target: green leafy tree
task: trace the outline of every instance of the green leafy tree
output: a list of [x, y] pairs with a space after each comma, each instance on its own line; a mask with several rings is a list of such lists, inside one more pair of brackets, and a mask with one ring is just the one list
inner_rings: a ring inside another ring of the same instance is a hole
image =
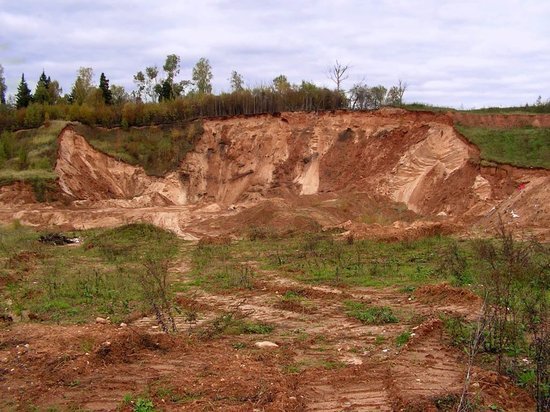
[[107, 105], [111, 105], [113, 101], [113, 99], [111, 91], [109, 87], [109, 81], [106, 77], [104, 73], [102, 72], [100, 76], [99, 88], [102, 94], [103, 100]]
[[159, 70], [157, 66], [149, 66], [151, 67], [146, 67], [145, 72], [146, 76], [145, 81], [145, 93], [154, 103], [158, 98], [158, 94], [155, 89], [158, 83], [158, 78]]
[[141, 101], [143, 95], [146, 88], [146, 82], [145, 75], [142, 71], [138, 71], [134, 76], [133, 80], [137, 87], [137, 88], [133, 93], [136, 99], [136, 100]]
[[171, 54], [166, 57], [165, 64], [163, 65], [163, 69], [166, 74], [166, 78], [159, 84], [158, 84], [153, 88], [159, 96], [159, 100], [173, 100], [181, 94], [183, 88], [177, 83], [175, 81], [176, 76], [180, 73], [180, 68], [181, 58], [175, 54]]
[[93, 69], [88, 67], [81, 67], [78, 71], [77, 77], [71, 91], [71, 102], [78, 104], [83, 104], [87, 97], [92, 93], [94, 88], [92, 84], [93, 76]]
[[208, 59], [204, 58], [200, 58], [196, 64], [193, 69], [192, 75], [192, 79], [194, 83], [199, 94], [212, 94], [212, 86], [211, 81], [213, 77], [211, 67]]
[[181, 58], [175, 54], [170, 54], [172, 55], [168, 55], [163, 66], [163, 69], [167, 75], [167, 79], [173, 84], [175, 77], [179, 74], [180, 70]]
[[397, 106], [402, 105], [403, 101], [403, 97], [405, 92], [407, 88], [407, 84], [399, 80], [397, 85], [390, 88], [387, 94], [385, 104]]
[[239, 92], [244, 90], [244, 81], [242, 75], [235, 71], [232, 71], [231, 75], [229, 80], [232, 92]]
[[114, 85], [110, 85], [110, 90], [112, 98], [112, 103], [116, 105], [120, 105], [125, 103], [129, 100], [129, 96], [124, 87], [116, 85], [112, 84]]
[[158, 95], [159, 101], [163, 101], [172, 100], [173, 93], [172, 92], [172, 85], [168, 79], [165, 79], [161, 84], [157, 85], [156, 89]]
[[368, 89], [367, 100], [367, 107], [377, 109], [384, 105], [386, 100], [387, 90], [383, 85], [378, 85]]
[[19, 108], [27, 107], [31, 103], [32, 99], [31, 91], [28, 86], [25, 79], [24, 74], [22, 74], [21, 82], [19, 84], [16, 96], [16, 107]]
[[291, 88], [291, 85], [285, 75], [280, 75], [275, 78], [272, 81], [275, 91], [279, 93], [284, 93], [288, 92]]
[[7, 87], [5, 81], [4, 73], [4, 69], [2, 65], [0, 65], [0, 104], [6, 104], [6, 95]]
[[140, 71], [134, 75], [134, 82], [138, 88], [133, 93], [134, 97], [139, 101], [148, 99], [151, 101], [173, 100], [181, 96], [190, 82], [186, 80], [178, 82], [175, 80], [180, 71], [181, 60], [179, 56], [172, 54], [167, 56], [163, 67], [164, 77], [159, 76], [159, 69], [155, 66], [146, 67], [145, 72]]
[[53, 80], [49, 82], [48, 86], [49, 102], [52, 104], [56, 104], [60, 101], [63, 91], [59, 84], [58, 80]]

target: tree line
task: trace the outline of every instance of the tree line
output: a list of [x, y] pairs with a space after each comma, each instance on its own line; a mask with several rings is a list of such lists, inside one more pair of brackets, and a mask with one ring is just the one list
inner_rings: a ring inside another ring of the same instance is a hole
[[69, 92], [64, 94], [60, 84], [42, 71], [34, 91], [30, 89], [23, 73], [15, 95], [6, 99], [7, 88], [2, 68], [0, 64], [0, 129], [16, 129], [39, 126], [45, 121], [57, 119], [76, 121], [91, 125], [114, 126], [120, 125], [125, 127], [164, 123], [202, 116], [229, 116], [245, 114], [271, 113], [285, 111], [311, 111], [345, 109], [374, 109], [384, 105], [401, 105], [407, 84], [400, 82], [389, 89], [382, 86], [369, 87], [362, 82], [347, 90], [343, 89], [343, 82], [347, 80], [350, 67], [337, 62], [328, 69], [328, 78], [335, 83], [335, 90], [319, 86], [303, 80], [300, 84], [291, 84], [285, 75], [278, 75], [269, 84], [246, 88], [243, 75], [233, 70], [229, 78], [230, 91], [213, 94], [212, 79], [212, 68], [207, 58], [200, 58], [193, 68], [190, 79], [181, 79], [181, 58], [175, 54], [167, 55], [163, 66], [149, 66], [133, 75], [134, 90], [128, 91], [122, 86], [111, 84], [105, 73], [100, 73], [99, 84], [94, 84], [94, 70], [89, 67], [81, 67]]

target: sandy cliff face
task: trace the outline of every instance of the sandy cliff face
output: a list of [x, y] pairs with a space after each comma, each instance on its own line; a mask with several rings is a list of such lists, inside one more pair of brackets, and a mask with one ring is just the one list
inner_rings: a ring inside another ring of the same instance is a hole
[[[56, 168], [60, 189], [66, 198], [72, 200], [69, 211], [63, 208], [41, 212], [36, 205], [13, 213], [6, 209], [0, 215], [2, 221], [14, 216], [35, 224], [60, 224], [78, 227], [104, 226], [133, 221], [150, 221], [184, 235], [189, 228], [201, 226], [204, 232], [222, 231], [223, 222], [234, 221], [235, 226], [252, 223], [245, 215], [263, 210], [262, 223], [269, 224], [269, 216], [277, 222], [294, 221], [331, 225], [352, 219], [381, 221], [385, 219], [370, 219], [367, 213], [389, 216], [386, 210], [399, 209], [394, 202], [400, 202], [416, 214], [458, 219], [469, 224], [477, 222], [492, 223], [499, 214], [515, 226], [544, 228], [550, 226], [548, 206], [550, 175], [548, 171], [527, 170], [504, 166], [489, 168], [479, 166], [479, 150], [454, 131], [452, 118], [446, 115], [426, 112], [409, 112], [397, 109], [384, 109], [376, 112], [289, 113], [205, 120], [203, 135], [175, 172], [163, 177], [148, 176], [143, 169], [117, 160], [96, 150], [70, 128], [66, 128], [59, 137], [59, 150]], [[0, 201], [9, 205], [8, 197], [18, 190], [4, 188]], [[267, 200], [269, 206], [256, 208]], [[227, 215], [243, 217], [228, 220]], [[18, 196], [19, 203], [28, 196]]]
[[[226, 204], [259, 199], [284, 190], [301, 195], [352, 190], [369, 191], [406, 204], [412, 210], [422, 213], [438, 212], [437, 208], [423, 200], [430, 197], [430, 193], [439, 191], [447, 184], [447, 179], [468, 166], [469, 159], [477, 157], [477, 150], [463, 141], [456, 133], [445, 116], [411, 113], [393, 109], [370, 113], [326, 113], [320, 114], [286, 113], [280, 116], [263, 116], [206, 121], [204, 126], [205, 132], [194, 152], [190, 154], [181, 166], [182, 174], [188, 178], [189, 200], [193, 202], [202, 200]], [[462, 189], [473, 193], [475, 176], [471, 176], [471, 187]]]
[[61, 189], [68, 198], [96, 202], [118, 200], [122, 206], [140, 206], [181, 205], [186, 203], [186, 188], [174, 173], [162, 178], [148, 176], [142, 168], [127, 164], [95, 150], [83, 137], [78, 135], [68, 127], [60, 134], [58, 155], [55, 170], [59, 178], [58, 182]]

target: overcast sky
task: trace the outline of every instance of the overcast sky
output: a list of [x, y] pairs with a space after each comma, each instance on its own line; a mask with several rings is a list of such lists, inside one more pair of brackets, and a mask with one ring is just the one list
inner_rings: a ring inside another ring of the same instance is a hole
[[285, 74], [292, 83], [299, 83], [302, 79], [329, 86], [326, 70], [336, 59], [351, 66], [350, 77], [343, 86], [348, 88], [362, 79], [369, 85], [381, 84], [390, 86], [402, 78], [409, 86], [404, 100], [466, 108], [531, 103], [540, 95], [550, 99], [550, 0], [310, 0], [172, 0], [104, 0], [86, 1], [54, 0], [0, 0], [0, 64], [4, 66], [9, 95], [14, 94], [23, 71], [32, 89], [42, 71], [60, 82], [65, 92], [69, 91], [79, 66], [93, 67], [96, 81], [103, 71], [111, 82], [133, 90], [132, 76], [138, 71], [155, 64], [161, 67], [167, 54], [177, 53], [182, 59], [181, 78], [190, 78], [192, 67], [200, 57], [208, 57], [213, 68], [215, 91], [229, 90], [228, 78], [232, 70], [240, 72], [249, 86], [268, 83], [279, 74]]

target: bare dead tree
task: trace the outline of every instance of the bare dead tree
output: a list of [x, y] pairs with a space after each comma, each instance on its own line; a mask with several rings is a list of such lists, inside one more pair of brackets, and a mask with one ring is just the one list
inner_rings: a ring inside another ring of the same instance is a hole
[[178, 332], [172, 310], [172, 305], [170, 297], [169, 286], [167, 281], [168, 275], [168, 261], [160, 259], [148, 259], [143, 263], [144, 269], [139, 274], [139, 279], [142, 289], [145, 298], [156, 317], [159, 325], [165, 333], [172, 332]]
[[457, 407], [457, 412], [462, 412], [466, 410], [467, 404], [468, 392], [471, 381], [471, 374], [474, 363], [475, 357], [483, 343], [485, 335], [484, 333], [491, 321], [491, 314], [488, 307], [488, 297], [486, 293], [478, 319], [476, 323], [476, 327], [471, 336], [467, 351], [468, 360], [467, 363], [467, 368], [462, 391], [459, 403]]
[[342, 82], [349, 78], [348, 70], [350, 69], [349, 64], [343, 65], [336, 60], [335, 64], [328, 69], [328, 75], [329, 79], [335, 83], [337, 92], [341, 92], [341, 88]]

